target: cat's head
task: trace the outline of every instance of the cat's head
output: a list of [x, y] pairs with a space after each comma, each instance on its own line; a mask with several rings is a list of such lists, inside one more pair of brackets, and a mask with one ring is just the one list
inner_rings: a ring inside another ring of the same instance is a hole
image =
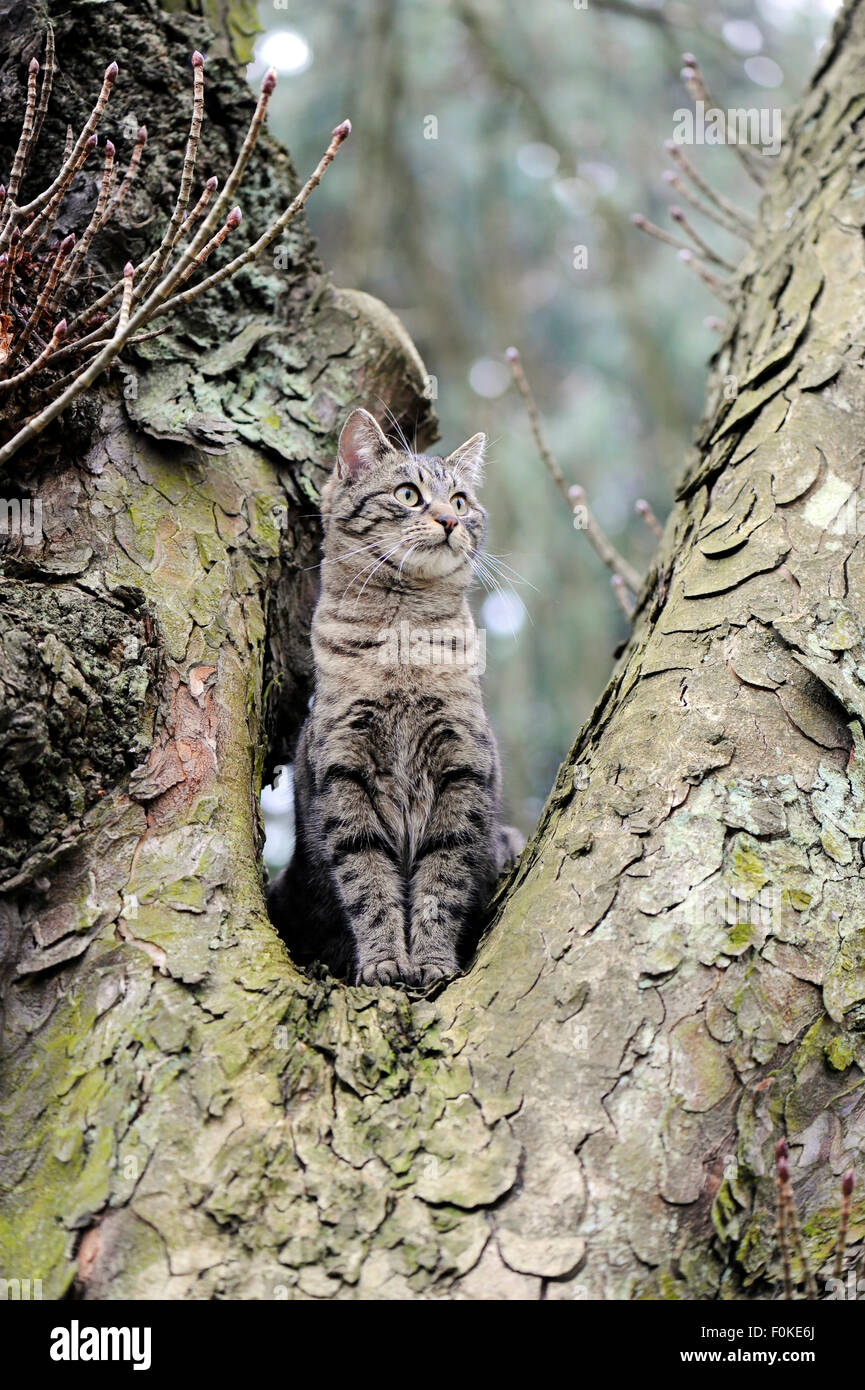
[[379, 581], [398, 576], [401, 582], [422, 582], [449, 577], [469, 583], [472, 558], [482, 547], [486, 532], [486, 514], [476, 496], [482, 468], [486, 437], [478, 433], [445, 458], [407, 453], [388, 440], [373, 417], [364, 409], [355, 409], [348, 418], [340, 434], [336, 466], [322, 493], [326, 559], [344, 559], [371, 573], [375, 562], [380, 560]]

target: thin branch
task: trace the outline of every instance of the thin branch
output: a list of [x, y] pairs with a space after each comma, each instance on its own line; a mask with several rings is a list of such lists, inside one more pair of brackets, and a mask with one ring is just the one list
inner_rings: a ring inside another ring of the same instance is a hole
[[546, 440], [540, 415], [535, 399], [522, 365], [519, 350], [515, 347], [509, 347], [504, 355], [510, 367], [513, 379], [525, 406], [533, 439], [540, 458], [571, 510], [571, 502], [568, 485], [560, 467]]
[[[14, 241], [17, 233], [26, 243], [31, 251], [39, 244], [52, 227], [55, 216], [70, 184], [91, 153], [97, 147], [98, 137], [93, 133], [78, 152], [74, 150], [66, 166], [67, 171], [52, 197], [44, 206], [42, 210], [23, 230], [17, 225], [13, 227], [9, 241]], [[21, 213], [22, 209], [13, 209], [10, 222]]]
[[9, 389], [20, 384], [38, 372], [53, 354], [67, 332], [67, 324], [65, 319], [61, 319], [56, 326], [49, 341], [37, 357], [17, 374], [0, 381], [0, 393], [4, 393]]
[[111, 140], [106, 140], [103, 172], [96, 204], [87, 226], [65, 270], [60, 286], [61, 295], [73, 280], [86, 255], [94, 235], [102, 226], [106, 203], [114, 181], [114, 170], [115, 148]]
[[765, 174], [762, 168], [753, 162], [758, 158], [747, 144], [743, 145], [736, 140], [730, 140], [726, 112], [721, 108], [716, 106], [708, 91], [697, 59], [692, 53], [682, 54], [684, 65], [681, 75], [687, 90], [695, 101], [702, 101], [707, 109], [711, 108], [719, 113], [725, 141], [732, 149], [750, 178], [761, 188], [764, 184]]
[[679, 259], [696, 273], [706, 286], [719, 298], [726, 303], [732, 302], [732, 294], [725, 284], [712, 274], [692, 252], [686, 249], [679, 252]]
[[75, 245], [75, 236], [71, 233], [60, 244], [50, 267], [49, 273], [32, 312], [19, 338], [14, 342], [6, 364], [11, 364], [20, 354], [29, 341], [36, 327], [52, 304], [55, 292], [65, 260], [71, 253]]
[[560, 467], [546, 440], [538, 407], [523, 368], [518, 350], [511, 346], [505, 353], [515, 383], [525, 405], [534, 442], [540, 458], [573, 513], [579, 506], [584, 524], [580, 526], [598, 555], [611, 571], [621, 579], [634, 595], [638, 594], [642, 586], [642, 579], [638, 573], [610, 542], [585, 502], [585, 493], [579, 485], [569, 487]]
[[[305, 204], [352, 129], [348, 119], [335, 128], [323, 157], [291, 202], [249, 248], [201, 282], [185, 290], [181, 288], [242, 221], [240, 207], [232, 207], [219, 227], [219, 211], [240, 179], [262, 127], [276, 78], [272, 69], [266, 74], [254, 113], [234, 166], [221, 195], [217, 178], [208, 178], [194, 207], [188, 210], [204, 113], [204, 58], [196, 51], [192, 60], [194, 77], [193, 108], [175, 205], [159, 246], [136, 267], [128, 261], [122, 279], [74, 318], [71, 327], [89, 323], [94, 326], [82, 337], [70, 342], [69, 326], [64, 318], [44, 345], [35, 330], [60, 295], [74, 282], [94, 237], [117, 208], [136, 173], [148, 132], [140, 127], [121, 188], [111, 196], [115, 173], [115, 149], [106, 141], [104, 168], [95, 207], [79, 244], [73, 236], [65, 238], [50, 261], [44, 256], [34, 260], [44, 282], [33, 311], [26, 317], [26, 300], [22, 300], [20, 317], [27, 319], [10, 355], [19, 355], [35, 335], [40, 350], [31, 362], [0, 383], [2, 391], [35, 375], [49, 362], [52, 369], [65, 359], [78, 357], [79, 365], [61, 381], [56, 380], [28, 400], [45, 402], [0, 449], [0, 465], [46, 428], [79, 393], [87, 389], [114, 361], [126, 345], [157, 336], [163, 329], [144, 331], [151, 320], [200, 295], [250, 263], [280, 235]], [[0, 196], [5, 215], [0, 239], [9, 249], [0, 251], [0, 305], [10, 302], [15, 255], [26, 244], [30, 253], [45, 236], [74, 175], [96, 144], [94, 128], [104, 108], [117, 73], [116, 63], [108, 65], [99, 98], [77, 140], [71, 140], [60, 171], [49, 187], [23, 209]], [[121, 295], [119, 308], [108, 317], [101, 311]], [[171, 265], [172, 254], [189, 232], [190, 238]], [[30, 110], [35, 110], [35, 75], [31, 87]], [[86, 354], [90, 359], [82, 366], [79, 359]], [[32, 130], [23, 143], [29, 148]], [[22, 227], [26, 213], [32, 219]]]
[[197, 49], [192, 55], [193, 81], [193, 106], [189, 132], [186, 144], [180, 182], [175, 205], [164, 234], [153, 261], [136, 294], [136, 298], [141, 298], [158, 278], [165, 266], [182, 227], [191, 189], [202, 125], [204, 104], [204, 57]]
[[617, 603], [625, 617], [630, 623], [633, 619], [635, 608], [635, 602], [620, 574], [613, 574], [610, 580], [610, 585]]
[[741, 230], [726, 213], [722, 212], [690, 191], [674, 171], [666, 169], [662, 174], [662, 179], [667, 183], [691, 206], [705, 217], [730, 232], [741, 237]]
[[[91, 320], [120, 294], [125, 283], [123, 275], [107, 291], [73, 318], [70, 325], [70, 332], [79, 325]], [[208, 178], [201, 195], [181, 228], [181, 238], [190, 230], [203, 212], [220, 183], [217, 178]], [[156, 258], [156, 250], [152, 250], [135, 268], [135, 275], [145, 275]], [[78, 347], [95, 340], [92, 334], [65, 348], [59, 356], [67, 356]], [[103, 324], [95, 331], [101, 334], [114, 325], [115, 317], [107, 324]]]
[[670, 209], [670, 215], [673, 221], [677, 223], [706, 260], [731, 272], [736, 272], [736, 266], [716, 252], [700, 235], [689, 221], [681, 207], [674, 205]]
[[105, 210], [102, 221], [102, 227], [114, 216], [126, 197], [130, 188], [136, 177], [142, 157], [144, 148], [147, 142], [148, 134], [146, 126], [140, 125], [137, 131], [128, 165], [122, 181]]
[[313, 190], [318, 184], [341, 146], [351, 131], [351, 122], [347, 119], [334, 129], [330, 144], [312, 174], [286, 209], [257, 240], [243, 253], [206, 279], [190, 289], [169, 299], [151, 314], [151, 318], [172, 310], [180, 304], [188, 302], [232, 275], [255, 259], [276, 240], [302, 208]]
[[[66, 187], [86, 156], [85, 150], [103, 113], [118, 73], [118, 64], [112, 61], [106, 68], [100, 93], [92, 111], [54, 181], [40, 194], [29, 203], [20, 207], [10, 207], [9, 216], [0, 236], [0, 250], [6, 249], [14, 229], [23, 220], [39, 211], [53, 198], [58, 189]], [[7, 204], [11, 201], [7, 196]]]
[[620, 553], [606, 535], [587, 503], [585, 491], [580, 485], [573, 485], [568, 489], [569, 498], [575, 519], [575, 525], [579, 521], [578, 529], [584, 532], [589, 542], [605, 565], [614, 575], [618, 575], [635, 596], [641, 591], [643, 581], [641, 576]]
[[8, 252], [2, 252], [0, 256], [0, 315], [4, 316], [8, 315], [9, 310], [13, 272], [11, 257]]
[[[68, 345], [54, 360], [59, 360], [92, 347], [96, 347], [108, 342], [117, 341], [120, 329], [128, 322], [130, 310], [136, 298], [132, 287], [135, 268], [127, 262], [121, 286], [123, 296], [120, 311], [87, 335]], [[225, 223], [201, 251], [195, 262], [186, 269], [183, 279], [189, 277], [225, 239], [227, 235], [239, 225], [242, 219], [239, 207], [230, 212]], [[157, 315], [151, 311], [143, 321], [147, 321]], [[182, 296], [176, 296], [173, 303], [179, 302]], [[167, 312], [167, 305], [157, 312]], [[152, 295], [147, 304], [154, 304]]]
[[[636, 213], [631, 215], [632, 224], [657, 240], [678, 250], [691, 251], [688, 242], [677, 236], [668, 232], [641, 214]], [[704, 249], [704, 253], [711, 261], [732, 271], [734, 267], [720, 257], [704, 242], [700, 239], [690, 224], [685, 224], [693, 243], [700, 245]], [[681, 214], [681, 209], [671, 208], [671, 216], [677, 221], [676, 213]], [[682, 213], [682, 222], [686, 221]]]
[[656, 539], [660, 540], [663, 536], [663, 528], [654, 513], [649, 503], [644, 499], [638, 499], [635, 505], [635, 510], [637, 514], [644, 522]]
[[833, 1276], [837, 1279], [841, 1277], [848, 1229], [855, 1178], [853, 1169], [846, 1171], [842, 1178], [842, 1203], [839, 1218], [839, 1224], [834, 1257]]
[[21, 133], [12, 166], [7, 193], [11, 206], [17, 199], [18, 191], [32, 139], [35, 121], [38, 76], [40, 68], [38, 60], [34, 57], [29, 64], [28, 73], [28, 84], [24, 118]]
[[787, 1236], [786, 1213], [787, 1208], [785, 1190], [789, 1173], [786, 1141], [780, 1140], [776, 1148], [777, 1235], [778, 1246], [781, 1255], [785, 1300], [793, 1300], [793, 1289], [789, 1240]]
[[221, 215], [233, 196], [239, 184], [263, 123], [268, 103], [276, 84], [276, 74], [274, 68], [269, 68], [262, 81], [258, 101], [240, 151], [226, 182], [208, 215], [184, 253], [188, 262], [194, 260], [217, 226]]
[[115, 339], [123, 337], [128, 325], [131, 311], [134, 281], [134, 267], [131, 262], [127, 262], [124, 271], [124, 283], [122, 300], [118, 318], [118, 325], [114, 335]]
[[804, 1250], [796, 1208], [789, 1166], [789, 1156], [786, 1140], [781, 1139], [776, 1146], [776, 1167], [785, 1213], [786, 1226], [792, 1238], [793, 1247], [805, 1280], [806, 1293], [809, 1298], [817, 1298], [817, 1287]]
[[669, 139], [664, 142], [665, 149], [695, 186], [715, 207], [729, 218], [729, 222], [726, 226], [742, 239], [749, 239], [755, 225], [753, 217], [746, 211], [717, 191], [701, 175], [674, 140]]
[[56, 68], [55, 61], [55, 44], [53, 27], [49, 22], [46, 33], [44, 62], [42, 66], [42, 81], [38, 106], [36, 111], [32, 138], [25, 159], [24, 165], [25, 173], [32, 153], [38, 142], [49, 103], [53, 85], [53, 80]]

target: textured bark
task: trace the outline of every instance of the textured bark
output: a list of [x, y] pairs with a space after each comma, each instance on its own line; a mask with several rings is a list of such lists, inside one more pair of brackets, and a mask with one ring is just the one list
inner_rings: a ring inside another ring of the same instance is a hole
[[[19, 556], [5, 592], [3, 735], [21, 779], [9, 812], [31, 800], [45, 822], [18, 815], [15, 853], [3, 869], [7, 1057], [2, 1105], [7, 1277], [42, 1277], [47, 1294], [93, 1297], [762, 1297], [774, 1295], [772, 1146], [785, 1133], [810, 1256], [820, 1265], [832, 1245], [840, 1171], [860, 1166], [865, 1117], [865, 954], [863, 930], [865, 545], [855, 523], [861, 493], [865, 295], [863, 221], [865, 3], [844, 11], [767, 189], [736, 312], [712, 372], [708, 410], [625, 653], [568, 758], [471, 970], [427, 1000], [298, 973], [265, 920], [256, 860], [265, 670], [277, 681], [288, 726], [302, 705], [304, 599], [295, 566], [312, 547], [299, 523], [280, 543], [270, 508], [312, 498], [339, 410], [352, 395], [380, 393], [409, 405], [419, 369], [394, 329], [355, 297], [315, 290], [308, 242], [301, 240], [284, 319], [276, 320], [269, 299], [230, 298], [197, 321], [194, 354], [180, 335], [137, 373], [134, 403], [103, 391], [96, 443], [82, 457], [33, 460], [54, 527], [43, 551]], [[854, 1199], [851, 1239], [862, 1242], [865, 1203]], [[265, 640], [275, 592], [281, 604], [268, 663]], [[218, 455], [203, 452], [214, 433], [233, 435]]]

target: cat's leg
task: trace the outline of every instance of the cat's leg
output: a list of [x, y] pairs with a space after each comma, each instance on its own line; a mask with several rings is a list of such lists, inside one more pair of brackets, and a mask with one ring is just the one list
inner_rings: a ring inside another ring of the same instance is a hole
[[453, 782], [441, 792], [415, 856], [412, 878], [409, 932], [410, 982], [425, 986], [458, 973], [458, 948], [465, 926], [494, 880], [495, 868], [489, 809], [482, 787]]
[[331, 878], [345, 912], [355, 944], [355, 982], [390, 984], [408, 976], [409, 964], [406, 939], [404, 882], [397, 859], [369, 796], [351, 777], [330, 776], [319, 803], [321, 838]]

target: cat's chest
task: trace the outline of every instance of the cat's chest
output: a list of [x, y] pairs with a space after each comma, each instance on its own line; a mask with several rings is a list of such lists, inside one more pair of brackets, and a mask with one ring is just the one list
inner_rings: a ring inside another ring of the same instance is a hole
[[427, 771], [434, 776], [455, 761], [460, 762], [466, 745], [475, 742], [480, 724], [485, 722], [479, 695], [452, 688], [432, 689], [423, 682], [393, 686], [380, 679], [373, 688], [342, 694], [338, 701], [323, 701], [318, 709], [319, 747], [327, 747], [331, 755], [336, 747], [354, 764], [364, 766], [379, 780], [400, 784], [406, 777], [413, 783]]

